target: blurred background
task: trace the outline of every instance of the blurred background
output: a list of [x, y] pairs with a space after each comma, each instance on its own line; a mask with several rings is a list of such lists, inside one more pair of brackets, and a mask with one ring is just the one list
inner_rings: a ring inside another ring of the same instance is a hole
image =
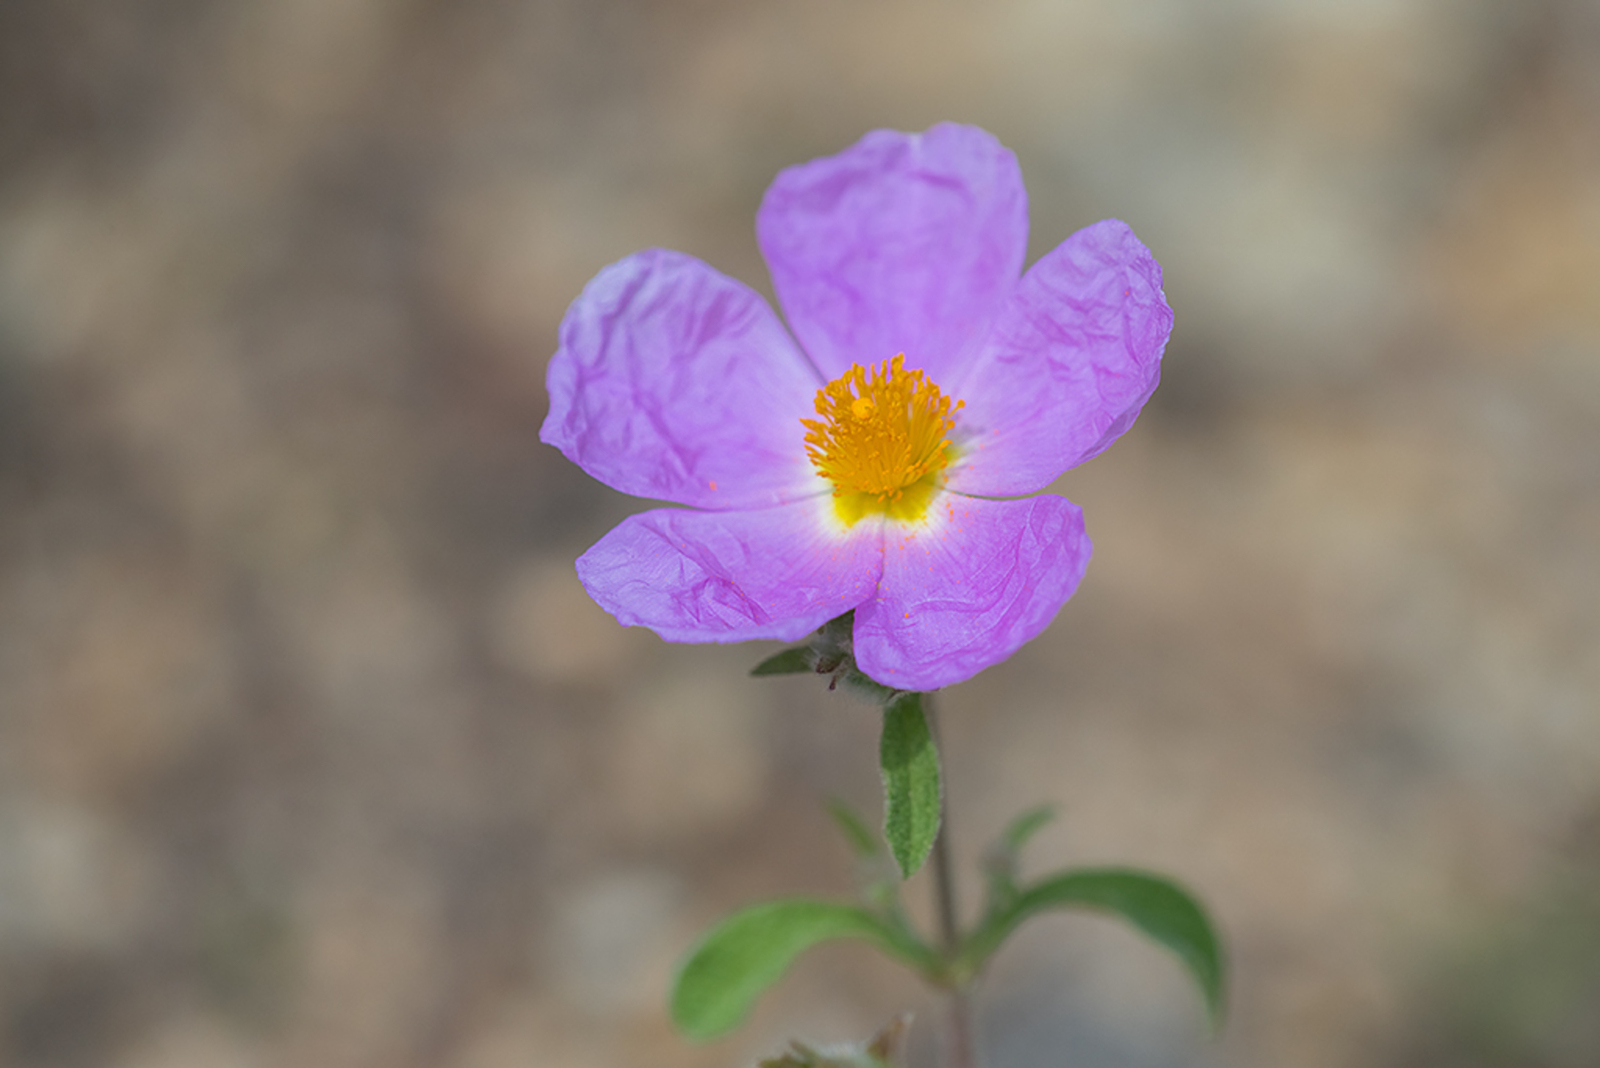
[[843, 149], [869, 128], [983, 124], [1018, 153], [1032, 200], [1031, 260], [1099, 217], [1125, 218], [1162, 261], [1177, 323], [1158, 394], [1133, 432], [1056, 487], [1083, 506], [1098, 550], [1080, 593], [1037, 642], [942, 699], [955, 835], [972, 907], [978, 853], [1015, 811], [1049, 800], [1061, 814], [1030, 850], [1032, 868], [1125, 861], [1175, 873], [1211, 903], [1234, 955], [1233, 1013], [1219, 1041], [1206, 1041], [1198, 999], [1169, 958], [1108, 920], [1041, 919], [998, 959], [978, 1006], [990, 1066], [1581, 1066], [1600, 1064], [1600, 14], [1591, 0], [449, 0], [6, 0], [0, 7], [0, 1064], [47, 1068], [574, 1068], [742, 1066], [786, 1041], [863, 1038], [902, 1007], [921, 1011], [912, 1054], [931, 1065], [937, 1006], [916, 983], [856, 946], [811, 955], [729, 1040], [697, 1048], [672, 1033], [662, 1005], [674, 962], [701, 929], [737, 904], [790, 893], [849, 894], [852, 862], [821, 808], [831, 794], [878, 814], [874, 712], [809, 680], [752, 681], [743, 674], [769, 647], [675, 647], [614, 624], [583, 596], [571, 560], [639, 503], [596, 484], [536, 438], [559, 317], [598, 267], [651, 244], [684, 249], [770, 294], [752, 223], [763, 189], [780, 168]]

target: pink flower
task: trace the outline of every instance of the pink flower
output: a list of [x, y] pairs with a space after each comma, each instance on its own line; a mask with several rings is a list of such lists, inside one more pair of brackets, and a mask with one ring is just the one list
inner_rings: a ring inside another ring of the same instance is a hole
[[982, 129], [943, 123], [920, 135], [876, 130], [842, 153], [784, 170], [769, 188], [757, 217], [757, 235], [793, 338], [760, 295], [688, 255], [653, 248], [602, 269], [567, 312], [546, 380], [552, 404], [540, 436], [593, 476], [622, 492], [684, 505], [632, 515], [577, 560], [578, 575], [591, 596], [625, 625], [645, 625], [669, 641], [794, 640], [854, 608], [854, 656], [864, 673], [889, 687], [924, 691], [958, 682], [1007, 657], [1044, 629], [1079, 584], [1091, 550], [1077, 506], [1041, 491], [1061, 473], [1100, 452], [1129, 427], [1154, 389], [1172, 320], [1157, 263], [1124, 223], [1107, 219], [1073, 235], [1022, 274], [1027, 235], [1026, 195], [1015, 156]]

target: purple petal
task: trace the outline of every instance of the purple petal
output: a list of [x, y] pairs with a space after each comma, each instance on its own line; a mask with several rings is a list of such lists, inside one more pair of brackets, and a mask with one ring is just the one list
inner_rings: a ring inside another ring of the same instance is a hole
[[831, 498], [818, 498], [776, 508], [722, 513], [665, 508], [634, 515], [617, 526], [577, 560], [578, 576], [593, 599], [626, 626], [647, 626], [668, 641], [729, 642], [763, 638], [795, 640], [860, 603], [875, 592], [882, 566], [882, 532], [878, 524], [860, 523], [845, 531], [833, 517]]
[[940, 386], [964, 353], [980, 342], [1001, 302], [1016, 284], [1025, 255], [1027, 235], [1026, 194], [1015, 156], [988, 133], [975, 127], [941, 124], [920, 135], [876, 130], [842, 153], [783, 170], [769, 188], [757, 217], [758, 238], [783, 311], [802, 346], [830, 380], [855, 363], [869, 366], [905, 353], [907, 368], [922, 367]]
[[965, 401], [955, 430], [964, 455], [948, 476], [948, 487], [959, 492], [998, 496], [1034, 493], [1075, 465], [1099, 453], [1131, 425], [1158, 382], [1161, 356], [1172, 326], [1172, 314], [1161, 289], [1161, 267], [1122, 221], [1104, 220], [1073, 235], [1031, 267], [997, 319], [990, 336], [963, 379], [950, 392]]
[[826, 490], [805, 456], [801, 417], [812, 415], [815, 394], [822, 382], [761, 296], [691, 256], [658, 249], [637, 253], [602, 270], [571, 306], [561, 326], [560, 345], [546, 372], [551, 408], [539, 435], [594, 477], [627, 494], [714, 509], [765, 507]]
[[1047, 626], [1080, 582], [1092, 550], [1078, 508], [1063, 498], [1048, 494], [1015, 501], [990, 501], [945, 494], [936, 501], [934, 521], [910, 534], [886, 532], [883, 572], [878, 596], [856, 609], [854, 634], [855, 654], [859, 667], [878, 682], [901, 689], [929, 690], [959, 682], [1008, 657]]

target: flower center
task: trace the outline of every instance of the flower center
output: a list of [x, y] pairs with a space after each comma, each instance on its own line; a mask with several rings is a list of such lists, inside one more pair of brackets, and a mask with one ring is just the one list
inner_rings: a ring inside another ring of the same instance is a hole
[[954, 426], [953, 414], [965, 402], [953, 402], [920, 370], [906, 371], [903, 353], [870, 369], [856, 364], [816, 393], [815, 409], [822, 419], [803, 419], [807, 454], [820, 473], [834, 485], [835, 510], [848, 525], [871, 513], [903, 520], [920, 519], [937, 489], [939, 476], [953, 458], [950, 432]]

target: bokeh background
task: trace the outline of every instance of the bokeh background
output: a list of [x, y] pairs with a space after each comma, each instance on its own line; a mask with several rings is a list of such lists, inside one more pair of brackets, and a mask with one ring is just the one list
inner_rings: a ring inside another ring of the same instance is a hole
[[730, 1040], [697, 1048], [673, 1035], [662, 1005], [674, 961], [700, 929], [739, 903], [792, 893], [849, 894], [852, 864], [819, 803], [834, 794], [877, 814], [873, 711], [808, 681], [745, 678], [766, 647], [674, 647], [613, 624], [578, 588], [571, 560], [638, 503], [595, 484], [535, 437], [547, 406], [541, 380], [564, 308], [600, 266], [650, 244], [681, 248], [770, 293], [751, 227], [763, 188], [779, 168], [842, 149], [868, 129], [974, 121], [1016, 150], [1032, 196], [1031, 260], [1091, 220], [1125, 218], [1162, 261], [1177, 322], [1159, 393], [1133, 432], [1057, 487], [1083, 505], [1098, 552], [1080, 592], [1044, 637], [941, 700], [968, 907], [981, 845], [1018, 809], [1050, 800], [1061, 816], [1034, 844], [1031, 867], [1129, 861], [1175, 873], [1211, 903], [1234, 953], [1233, 1016], [1215, 1043], [1173, 962], [1108, 920], [1042, 919], [999, 958], [979, 1003], [990, 1066], [1594, 1066], [1600, 1059], [1600, 14], [1591, 0], [166, 0], [6, 0], [0, 7], [0, 1063], [34, 1068], [579, 1068], [743, 1065], [787, 1040], [863, 1038], [902, 1007], [921, 1011], [913, 1058], [931, 1065], [937, 1005], [914, 982], [855, 946], [810, 956]]

